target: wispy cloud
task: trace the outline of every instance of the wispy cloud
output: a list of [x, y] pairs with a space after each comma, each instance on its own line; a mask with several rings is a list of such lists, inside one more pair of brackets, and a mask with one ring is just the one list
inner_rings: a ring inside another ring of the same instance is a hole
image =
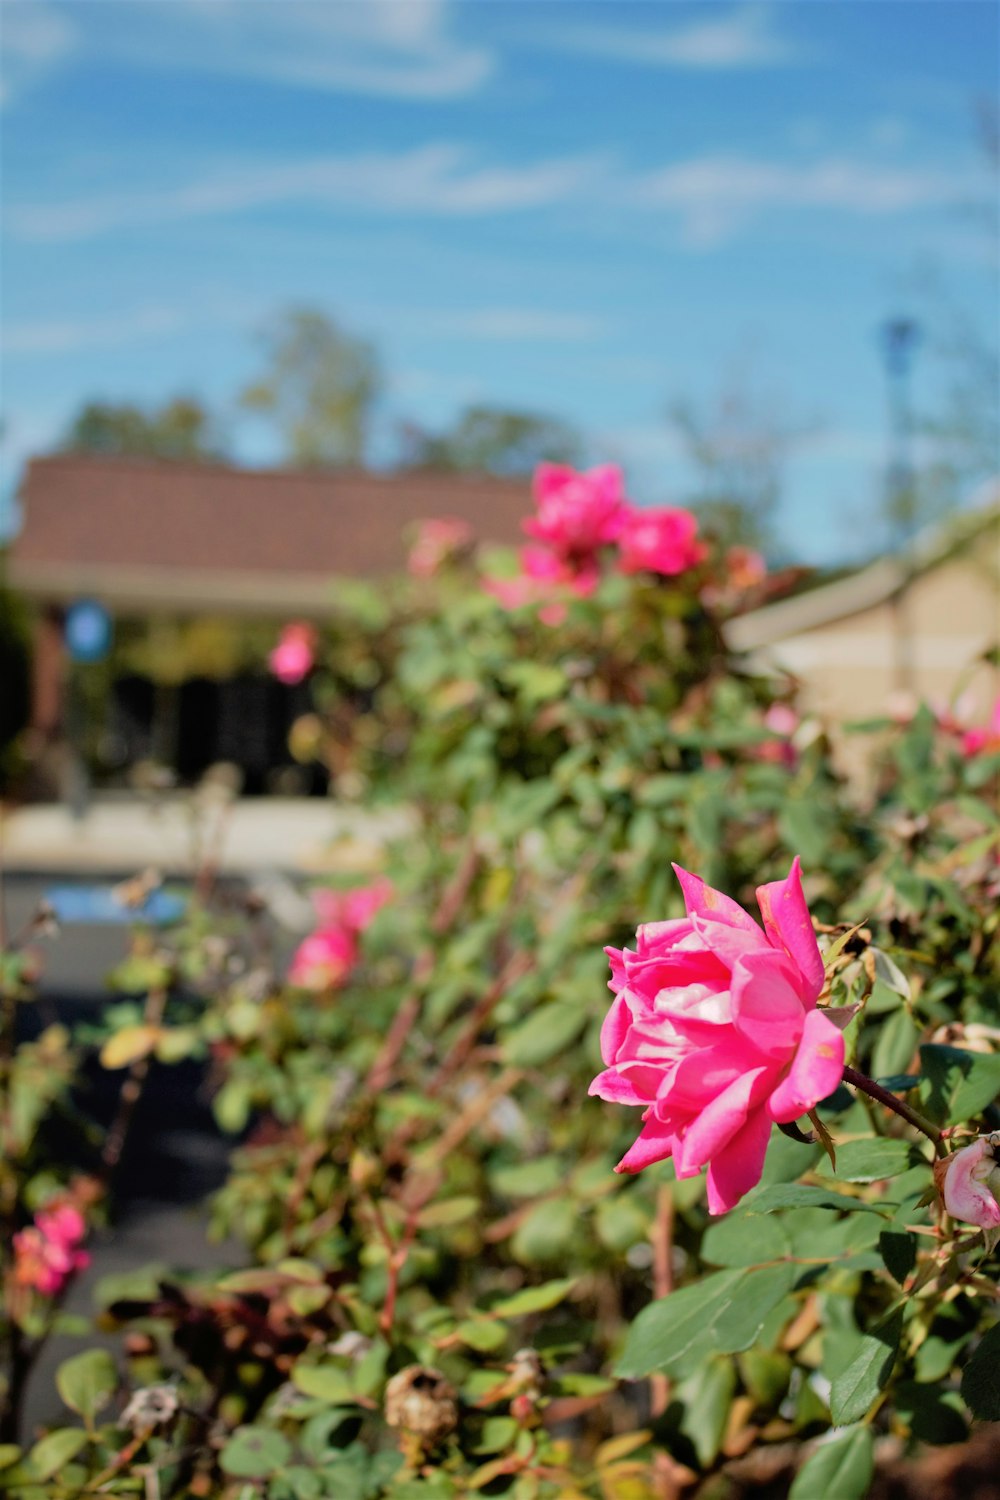
[[220, 169], [186, 185], [155, 192], [141, 191], [76, 199], [58, 203], [14, 205], [8, 212], [9, 231], [25, 241], [74, 241], [124, 229], [146, 227], [304, 202], [349, 211], [368, 210], [414, 216], [475, 216], [539, 208], [570, 198], [606, 171], [606, 159], [592, 154], [513, 166], [475, 164], [468, 149], [452, 144], [437, 144], [398, 154], [374, 153], [352, 156], [331, 156]]
[[179, 331], [188, 321], [178, 310], [162, 307], [145, 307], [123, 315], [80, 320], [69, 319], [40, 321], [13, 325], [4, 331], [2, 342], [5, 353], [26, 356], [76, 353], [102, 347], [122, 346]]
[[886, 166], [846, 157], [826, 157], [809, 163], [789, 164], [737, 156], [706, 156], [672, 164], [647, 175], [634, 185], [635, 201], [676, 211], [681, 216], [685, 234], [693, 244], [708, 245], [726, 240], [751, 217], [769, 209], [832, 210], [855, 215], [891, 215], [930, 206], [953, 203], [962, 188], [954, 175], [924, 167]]
[[41, 0], [6, 0], [3, 9], [2, 72], [0, 79], [0, 103], [10, 104], [27, 88], [74, 51], [78, 42], [77, 30], [66, 14]]
[[570, 25], [549, 36], [565, 48], [648, 67], [711, 71], [751, 69], [784, 65], [803, 60], [806, 52], [776, 30], [774, 8], [770, 5], [748, 5], [725, 12], [716, 6], [701, 8], [712, 13], [709, 18], [653, 28], [617, 25]]
[[605, 330], [605, 321], [591, 315], [535, 308], [492, 307], [461, 311], [421, 312], [412, 314], [408, 321], [416, 323], [437, 335], [475, 340], [505, 342], [587, 342], [600, 336]]

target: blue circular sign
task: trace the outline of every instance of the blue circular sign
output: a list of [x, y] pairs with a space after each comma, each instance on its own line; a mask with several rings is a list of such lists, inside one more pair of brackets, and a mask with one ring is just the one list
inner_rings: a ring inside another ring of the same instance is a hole
[[64, 627], [65, 644], [72, 659], [78, 662], [98, 662], [106, 657], [110, 648], [112, 635], [112, 622], [108, 611], [96, 600], [82, 599], [73, 603], [66, 612]]

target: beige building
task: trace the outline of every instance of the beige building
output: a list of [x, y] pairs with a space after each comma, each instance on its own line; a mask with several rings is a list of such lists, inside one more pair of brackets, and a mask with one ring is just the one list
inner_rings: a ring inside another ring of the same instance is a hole
[[801, 706], [836, 724], [878, 718], [924, 700], [940, 710], [960, 703], [975, 723], [985, 720], [1000, 690], [996, 653], [1000, 638], [1000, 481], [993, 481], [979, 492], [970, 508], [918, 539], [906, 556], [883, 558], [849, 576], [734, 618], [726, 628], [730, 646], [751, 653], [758, 666], [790, 673], [801, 683]]

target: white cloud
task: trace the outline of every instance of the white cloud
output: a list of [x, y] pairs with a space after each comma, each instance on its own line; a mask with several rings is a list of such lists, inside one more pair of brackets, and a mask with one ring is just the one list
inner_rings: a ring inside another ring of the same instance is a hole
[[643, 66], [707, 71], [748, 69], [783, 65], [802, 60], [803, 51], [775, 31], [772, 5], [748, 5], [726, 12], [715, 6], [701, 8], [713, 11], [711, 18], [655, 29], [606, 25], [566, 27], [558, 35], [558, 42], [567, 49], [587, 52]]
[[14, 325], [5, 331], [2, 342], [6, 354], [33, 355], [68, 354], [103, 347], [119, 346], [173, 332], [184, 326], [186, 320], [178, 311], [166, 308], [146, 307], [129, 314], [97, 319], [43, 321]]
[[604, 171], [604, 159], [592, 155], [548, 160], [515, 167], [473, 165], [468, 150], [454, 144], [422, 146], [401, 154], [372, 153], [354, 156], [331, 156], [253, 166], [235, 165], [180, 187], [83, 198], [60, 203], [11, 206], [8, 217], [10, 232], [27, 241], [75, 241], [115, 231], [305, 202], [352, 211], [365, 210], [409, 215], [460, 216], [500, 213], [543, 207], [572, 197]]
[[2, 52], [3, 74], [0, 80], [0, 99], [7, 105], [75, 50], [78, 41], [77, 32], [65, 14], [42, 0], [5, 0], [2, 13]]
[[634, 185], [635, 201], [674, 210], [681, 215], [686, 236], [697, 245], [711, 245], [729, 237], [748, 217], [768, 209], [831, 210], [860, 215], [889, 215], [954, 201], [961, 186], [954, 175], [920, 167], [884, 166], [844, 157], [827, 157], [809, 164], [785, 164], [735, 156], [707, 156], [676, 163], [647, 175]]
[[488, 341], [511, 342], [587, 342], [601, 335], [605, 326], [603, 320], [590, 315], [533, 308], [513, 308], [496, 307], [461, 311], [423, 312], [413, 315], [412, 320], [436, 335]]

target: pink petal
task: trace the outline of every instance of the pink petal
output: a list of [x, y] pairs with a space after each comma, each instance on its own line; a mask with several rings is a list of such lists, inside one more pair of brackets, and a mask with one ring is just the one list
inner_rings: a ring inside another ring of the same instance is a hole
[[797, 974], [783, 954], [770, 950], [762, 953], [749, 953], [738, 959], [733, 971], [731, 1014], [736, 1030], [760, 1051], [772, 1057], [786, 1059], [791, 1056], [799, 1041], [803, 1027], [803, 1005], [794, 985]]
[[745, 1071], [707, 1104], [688, 1127], [677, 1147], [678, 1170], [691, 1171], [705, 1165], [715, 1157], [745, 1125], [750, 1110], [757, 1103], [770, 1070], [762, 1066]]
[[681, 886], [687, 911], [691, 918], [695, 915], [736, 927], [760, 937], [760, 929], [751, 916], [731, 898], [709, 886], [700, 878], [673, 864], [672, 866]]
[[773, 882], [758, 888], [757, 897], [767, 936], [772, 945], [790, 955], [805, 979], [812, 997], [818, 996], [823, 986], [825, 976], [823, 962], [802, 889], [800, 860], [796, 855], [786, 880]]
[[801, 1039], [789, 1072], [772, 1094], [769, 1104], [771, 1118], [779, 1123], [788, 1123], [798, 1118], [835, 1090], [842, 1079], [844, 1063], [844, 1036], [818, 1009], [806, 1013]]
[[985, 1229], [990, 1229], [1000, 1226], [1000, 1205], [982, 1177], [989, 1174], [995, 1163], [991, 1143], [987, 1137], [982, 1137], [957, 1152], [948, 1160], [944, 1174], [942, 1194], [945, 1208], [952, 1217]]
[[744, 1194], [759, 1183], [771, 1134], [771, 1122], [766, 1108], [759, 1108], [749, 1114], [742, 1130], [709, 1164], [707, 1178], [709, 1213], [715, 1215], [734, 1208]]
[[639, 1137], [615, 1168], [615, 1172], [637, 1172], [654, 1163], [666, 1159], [672, 1155], [676, 1142], [676, 1138], [672, 1129], [651, 1116], [644, 1125]]
[[648, 1105], [652, 1096], [648, 1094], [644, 1096], [638, 1092], [628, 1075], [617, 1068], [611, 1067], [595, 1077], [588, 1090], [589, 1095], [598, 1097], [612, 1102], [637, 1105]]
[[613, 1002], [602, 1025], [600, 1037], [601, 1056], [608, 1065], [614, 1062], [625, 1039], [632, 1019], [630, 1010], [622, 996], [618, 995]]

